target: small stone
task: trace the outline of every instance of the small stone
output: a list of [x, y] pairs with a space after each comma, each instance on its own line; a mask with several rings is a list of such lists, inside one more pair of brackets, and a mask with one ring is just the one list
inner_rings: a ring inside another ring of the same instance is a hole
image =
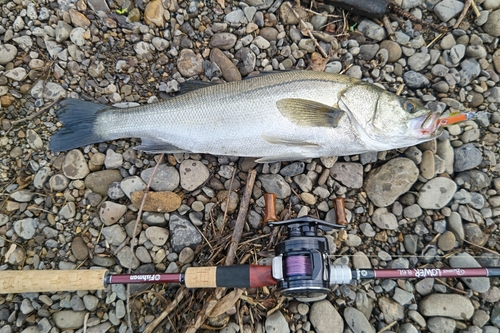
[[90, 26], [90, 21], [86, 16], [75, 9], [71, 8], [69, 11], [70, 17], [72, 22], [75, 27], [85, 27], [85, 28]]
[[333, 305], [327, 300], [322, 300], [324, 301], [314, 302], [311, 307], [309, 314], [309, 319], [314, 328], [317, 333], [340, 333], [344, 332], [344, 321], [343, 319]]
[[6, 71], [2, 74], [6, 77], [15, 81], [22, 81], [26, 77], [27, 73], [25, 69], [21, 67], [19, 67]]
[[183, 49], [180, 53], [177, 62], [177, 68], [183, 76], [188, 78], [193, 76], [198, 75], [203, 73], [203, 57], [199, 54], [195, 54], [193, 50], [187, 49]]
[[434, 12], [438, 17], [441, 21], [446, 22], [458, 15], [462, 12], [464, 5], [464, 3], [456, 0], [444, 0], [440, 2], [434, 7]]
[[139, 260], [137, 258], [130, 247], [128, 246], [124, 246], [117, 254], [117, 258], [121, 266], [126, 267], [124, 268], [136, 269], [140, 264]]
[[393, 159], [378, 168], [371, 171], [368, 175], [365, 181], [364, 187], [370, 200], [378, 207], [386, 207], [394, 203], [397, 198], [408, 191], [418, 178], [419, 172], [413, 161], [407, 158], [399, 158], [397, 159]]
[[500, 19], [500, 9], [499, 9], [490, 13], [487, 21], [483, 26], [484, 31], [490, 35], [495, 37], [499, 37], [500, 35], [500, 23], [499, 25]]
[[[459, 253], [450, 258], [449, 259], [449, 263], [452, 268], [468, 268], [481, 267], [474, 257], [467, 253], [463, 252], [464, 253]], [[490, 279], [487, 277], [478, 277], [474, 278], [460, 278], [469, 288], [475, 292], [483, 293], [487, 292], [490, 288]]]
[[106, 167], [106, 169], [117, 169], [121, 167], [123, 163], [123, 158], [122, 154], [119, 154], [110, 149], [108, 149], [106, 153], [104, 164]]
[[107, 243], [108, 243], [113, 246], [119, 246], [123, 243], [127, 236], [126, 232], [123, 229], [120, 225], [114, 225], [103, 228], [102, 231], [103, 236], [106, 238]]
[[71, 247], [72, 252], [76, 259], [82, 261], [87, 259], [89, 254], [87, 245], [81, 236], [77, 236], [72, 240]]
[[387, 208], [379, 208], [374, 211], [372, 218], [373, 223], [374, 223], [381, 229], [394, 230], [398, 228], [398, 224], [396, 216], [388, 211]]
[[181, 264], [185, 264], [190, 263], [194, 260], [195, 255], [193, 250], [189, 247], [187, 247], [183, 249], [182, 250], [179, 254], [179, 260]]
[[179, 169], [180, 177], [180, 183], [182, 188], [188, 191], [192, 191], [205, 183], [208, 179], [210, 175], [208, 168], [204, 164], [199, 161], [191, 160], [184, 160], [181, 164]]
[[421, 175], [425, 178], [428, 179], [432, 179], [435, 175], [435, 161], [433, 152], [429, 150], [427, 150], [423, 152], [422, 157], [422, 161], [419, 167]]
[[99, 216], [104, 225], [109, 226], [114, 224], [118, 222], [122, 216], [126, 213], [127, 209], [125, 205], [118, 204], [110, 201], [105, 201], [101, 206], [99, 212]]
[[36, 150], [40, 150], [43, 146], [43, 142], [39, 135], [34, 131], [32, 129], [28, 129], [27, 132], [27, 139], [28, 143], [32, 149]]
[[431, 317], [427, 322], [427, 326], [430, 332], [435, 333], [455, 333], [456, 321], [450, 318], [440, 317]]
[[131, 197], [133, 193], [138, 191], [142, 191], [146, 189], [147, 185], [140, 177], [136, 176], [132, 176], [126, 178], [121, 181], [120, 185], [122, 190], [125, 194], [127, 197], [131, 198]]
[[364, 314], [360, 311], [352, 307], [346, 307], [344, 311], [344, 318], [346, 322], [353, 332], [358, 333], [364, 332], [365, 333], [376, 333], [375, 329], [370, 323]]
[[412, 70], [408, 71], [403, 74], [403, 79], [406, 85], [411, 89], [420, 89], [428, 86], [430, 83], [429, 79], [427, 78], [422, 74]]
[[158, 227], [152, 226], [153, 227], [148, 227], [145, 232], [146, 236], [153, 244], [154, 245], [159, 246], [163, 246], [166, 242], [168, 240], [169, 234], [168, 230], [165, 228]]
[[339, 162], [334, 164], [330, 170], [330, 175], [344, 185], [351, 188], [361, 188], [363, 184], [363, 166], [358, 163], [343, 162]]
[[[146, 212], [172, 212], [176, 210], [180, 207], [182, 200], [178, 195], [173, 192], [167, 191], [160, 192], [148, 192], [146, 199], [142, 208]], [[132, 193], [131, 198], [132, 204], [136, 207], [141, 207], [144, 195], [144, 191], [139, 191]]]
[[80, 328], [83, 326], [85, 317], [87, 313], [84, 311], [62, 310], [63, 311], [54, 312], [51, 317], [57, 327], [62, 330], [75, 330]]
[[447, 178], [442, 177], [438, 177], [433, 179], [428, 182], [420, 189], [419, 194], [418, 204], [424, 209], [440, 209], [446, 206], [450, 201], [453, 197], [455, 193], [457, 188], [457, 184], [453, 181]]
[[144, 20], [147, 25], [153, 24], [160, 28], [163, 28], [165, 24], [165, 20], [164, 15], [165, 9], [161, 0], [155, 0], [148, 2], [144, 11]]
[[104, 170], [102, 171], [93, 172], [86, 177], [85, 182], [85, 186], [92, 191], [106, 197], [108, 190], [112, 183], [117, 182], [121, 182], [123, 178], [118, 170]]
[[18, 236], [26, 240], [30, 240], [31, 239], [35, 236], [38, 219], [28, 218], [25, 219], [17, 220], [14, 224], [14, 230]]
[[196, 227], [194, 227], [190, 221], [184, 217], [174, 214], [170, 216], [170, 220], [169, 227], [171, 237], [170, 238], [170, 242], [174, 251], [178, 253], [186, 247], [190, 247], [194, 249], [202, 242], [202, 237]]
[[456, 239], [454, 234], [450, 231], [447, 231], [439, 237], [438, 240], [437, 244], [439, 248], [440, 249], [444, 252], [446, 252], [452, 250], [455, 246]]
[[233, 63], [221, 50], [217, 48], [213, 48], [210, 54], [210, 60], [217, 64], [221, 70], [223, 78], [228, 82], [236, 81], [240, 81], [242, 78], [240, 73], [237, 68]]
[[283, 199], [289, 197], [291, 194], [291, 190], [290, 186], [284, 179], [281, 175], [277, 174], [271, 174], [267, 175], [261, 175], [257, 178], [262, 182], [262, 186], [267, 193], [275, 193], [278, 199]]
[[16, 56], [18, 51], [16, 47], [12, 45], [8, 44], [4, 44], [0, 45], [0, 65], [5, 65], [14, 60]]
[[400, 320], [404, 318], [404, 306], [403, 306], [396, 302], [386, 297], [380, 297], [378, 301], [378, 303], [384, 315], [385, 320], [387, 323], [391, 323], [391, 322]]
[[89, 168], [81, 151], [76, 149], [68, 152], [65, 158], [63, 163], [62, 170], [65, 176], [70, 179], [82, 179], [86, 177], [90, 172]]
[[229, 50], [235, 45], [237, 38], [234, 34], [223, 32], [225, 33], [217, 33], [213, 35], [211, 39], [209, 44], [211, 48], [217, 48], [223, 50]]
[[361, 21], [362, 22], [358, 25], [357, 29], [367, 37], [372, 39], [376, 41], [381, 41], [385, 39], [386, 37], [386, 32], [384, 28], [374, 22], [370, 20], [365, 19]]
[[481, 163], [483, 159], [481, 151], [472, 144], [466, 144], [458, 148], [454, 149], [454, 170], [457, 172], [473, 169]]
[[[179, 185], [180, 181], [180, 177], [179, 173], [175, 167], [169, 166], [165, 164], [160, 164], [157, 168], [150, 186], [154, 191], [172, 191], [176, 189]], [[141, 177], [145, 183], [149, 183], [150, 179], [153, 174], [155, 168], [148, 168], [141, 172]]]

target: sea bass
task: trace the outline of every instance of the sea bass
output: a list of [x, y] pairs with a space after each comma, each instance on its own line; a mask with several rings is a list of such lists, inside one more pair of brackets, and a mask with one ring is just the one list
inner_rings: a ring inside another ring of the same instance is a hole
[[57, 116], [65, 126], [51, 137], [50, 148], [54, 151], [64, 151], [100, 142], [132, 137], [141, 138], [141, 145], [134, 148], [151, 153], [177, 153], [186, 152], [222, 155], [256, 157], [258, 162], [293, 160], [331, 156], [341, 156], [406, 147], [435, 138], [447, 122], [456, 122], [468, 119], [468, 114], [453, 118], [440, 118], [440, 114], [418, 105], [413, 101], [386, 91], [378, 86], [346, 76], [329, 73], [309, 71], [288, 71], [264, 75], [246, 80], [222, 84], [207, 85], [162, 102], [124, 109], [72, 99], [63, 100]]

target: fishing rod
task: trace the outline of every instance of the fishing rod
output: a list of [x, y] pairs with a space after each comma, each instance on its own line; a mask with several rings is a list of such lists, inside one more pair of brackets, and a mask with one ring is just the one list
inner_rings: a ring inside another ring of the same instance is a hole
[[279, 292], [286, 296], [298, 298], [320, 298], [327, 295], [333, 285], [350, 283], [354, 280], [381, 278], [401, 279], [435, 277], [453, 278], [476, 277], [500, 277], [500, 268], [486, 268], [482, 267], [468, 268], [419, 268], [397, 269], [352, 269], [346, 265], [336, 265], [330, 262], [328, 242], [324, 236], [317, 234], [320, 230], [325, 232], [344, 228], [347, 222], [342, 198], [334, 199], [338, 224], [328, 222], [310, 217], [301, 217], [284, 221], [277, 221], [275, 209], [275, 195], [265, 194], [266, 210], [264, 220], [272, 227], [284, 226], [288, 228], [288, 236], [275, 247], [275, 255], [270, 266], [258, 265], [243, 265], [212, 267], [188, 267], [184, 273], [151, 273], [129, 274], [111, 274], [105, 269], [52, 271], [48, 270], [34, 270], [0, 271], [0, 293], [51, 292], [85, 290], [101, 290], [112, 284], [175, 283], [183, 284], [188, 288], [212, 288], [216, 287], [237, 288], [256, 288], [276, 285]]

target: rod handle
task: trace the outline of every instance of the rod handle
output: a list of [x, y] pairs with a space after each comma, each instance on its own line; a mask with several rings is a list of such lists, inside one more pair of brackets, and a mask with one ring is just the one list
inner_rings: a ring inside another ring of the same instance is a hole
[[13, 293], [40, 292], [72, 291], [79, 290], [99, 290], [105, 288], [105, 277], [108, 270], [100, 269], [98, 270], [64, 270], [60, 271], [46, 270], [14, 270], [0, 271], [0, 294]]
[[274, 285], [277, 283], [272, 274], [272, 266], [246, 265], [236, 265], [234, 266], [206, 267], [191, 267], [187, 268], [184, 277], [184, 282], [187, 288], [212, 288], [216, 287], [237, 288], [256, 288], [266, 286]]

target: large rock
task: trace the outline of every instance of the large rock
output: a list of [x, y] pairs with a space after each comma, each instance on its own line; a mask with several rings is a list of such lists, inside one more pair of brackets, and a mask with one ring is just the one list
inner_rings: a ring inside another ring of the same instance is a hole
[[407, 158], [395, 158], [380, 167], [371, 171], [366, 178], [364, 187], [370, 200], [378, 207], [386, 207], [392, 204], [401, 195], [407, 192], [416, 181], [418, 179], [419, 171], [414, 162]]
[[332, 304], [326, 300], [321, 301], [313, 303], [310, 310], [309, 317], [310, 321], [314, 328], [317, 333], [342, 333], [344, 330], [344, 322], [342, 318], [338, 312]]

